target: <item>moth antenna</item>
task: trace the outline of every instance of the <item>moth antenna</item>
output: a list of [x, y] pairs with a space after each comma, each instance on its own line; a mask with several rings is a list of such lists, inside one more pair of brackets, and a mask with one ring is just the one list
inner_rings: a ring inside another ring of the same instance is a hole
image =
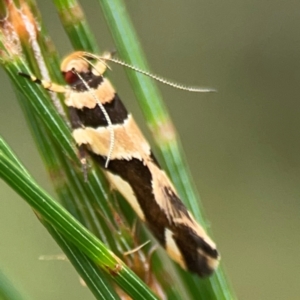
[[96, 102], [98, 106], [101, 110], [107, 122], [109, 131], [110, 133], [110, 141], [109, 150], [107, 156], [107, 158], [105, 164], [105, 168], [107, 168], [113, 151], [115, 142], [115, 136], [113, 126], [110, 118], [107, 112], [102, 104], [99, 100], [95, 93], [94, 93], [93, 89], [90, 88], [88, 84], [83, 78], [76, 70], [72, 70], [78, 77], [83, 83], [87, 89], [89, 91]]
[[191, 87], [176, 83], [149, 72], [138, 68], [118, 59], [114, 58], [113, 59], [109, 53], [105, 56], [99, 56], [89, 53], [84, 53], [85, 56], [93, 58], [102, 61], [109, 61], [123, 66], [142, 74], [147, 76], [161, 83], [165, 84], [174, 88], [186, 91], [193, 92], [216, 92], [216, 89], [208, 88], [195, 87]]

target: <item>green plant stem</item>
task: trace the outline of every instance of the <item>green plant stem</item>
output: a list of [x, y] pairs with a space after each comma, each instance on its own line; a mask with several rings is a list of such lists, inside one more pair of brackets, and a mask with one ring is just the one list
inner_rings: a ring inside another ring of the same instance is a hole
[[16, 288], [2, 272], [0, 269], [0, 299], [3, 300], [22, 300], [29, 299], [29, 298], [19, 291]]
[[129, 269], [109, 250], [91, 233], [86, 229], [64, 209], [58, 204], [36, 184], [33, 180], [28, 177], [28, 173], [26, 173], [13, 162], [0, 150], [0, 176], [22, 197], [27, 201], [29, 205], [33, 208], [40, 218], [43, 218], [58, 230], [83, 252], [95, 263], [100, 267], [130, 295], [137, 298], [144, 297], [143, 299], [157, 299], [133, 272]]
[[[145, 118], [157, 144], [167, 170], [171, 178], [184, 202], [194, 215], [197, 220], [207, 229], [206, 222], [203, 215], [203, 210], [201, 206], [199, 197], [196, 191], [187, 166], [179, 139], [175, 132], [169, 116], [160, 94], [152, 81], [146, 77], [130, 70], [126, 70], [128, 76], [145, 117]], [[144, 70], [148, 71], [148, 66], [140, 44], [123, 1], [121, 0], [98, 0], [101, 6], [114, 39], [119, 53], [125, 61]], [[181, 277], [190, 290], [194, 291], [195, 299], [232, 299], [234, 298], [223, 271], [220, 266], [213, 276], [208, 279], [200, 281], [198, 278], [191, 276], [180, 271]]]

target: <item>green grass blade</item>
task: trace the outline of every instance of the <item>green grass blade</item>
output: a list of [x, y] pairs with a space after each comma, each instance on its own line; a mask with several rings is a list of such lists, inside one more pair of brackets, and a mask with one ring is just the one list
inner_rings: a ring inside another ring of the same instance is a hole
[[0, 269], [0, 299], [3, 300], [21, 300], [30, 299], [18, 290], [16, 288], [12, 283], [4, 274]]
[[83, 12], [81, 7], [77, 1], [71, 0], [53, 0], [59, 14], [60, 18], [65, 30], [69, 37], [74, 49], [79, 50], [83, 50], [88, 51], [94, 53], [99, 53], [99, 50], [95, 41], [95, 39], [87, 23]]
[[141, 280], [130, 270], [109, 250], [91, 233], [84, 227], [62, 207], [57, 203], [45, 192], [24, 172], [4, 154], [0, 151], [0, 177], [7, 182], [20, 196], [24, 198], [37, 214], [41, 218], [46, 220], [58, 230], [83, 252], [115, 281], [130, 295], [134, 297], [146, 299], [157, 299], [149, 290]]
[[[162, 285], [167, 295], [173, 299], [182, 299], [183, 296], [188, 294], [188, 291], [180, 284], [176, 284], [176, 289], [173, 283], [169, 283], [174, 280], [177, 276], [176, 270], [169, 262], [165, 262], [166, 258], [168, 260], [170, 259], [164, 254], [157, 257], [153, 260], [153, 265], [155, 260], [156, 265], [160, 266], [159, 270], [156, 273], [161, 280]], [[87, 34], [82, 35], [81, 30], [75, 25], [82, 21], [81, 20], [81, 13], [78, 20], [72, 17], [70, 20], [67, 15], [66, 18], [70, 21], [71, 19], [74, 24], [74, 30], [70, 31], [69, 28], [65, 28], [71, 42], [73, 43], [73, 39], [77, 40], [76, 41], [75, 49], [82, 49], [86, 43], [93, 44], [94, 39], [89, 28], [86, 29]], [[70, 7], [72, 15], [72, 7], [78, 7], [78, 3], [75, 1], [67, 1], [54, 1], [54, 5], [55, 4], [60, 16], [63, 18], [66, 12]], [[164, 273], [163, 267], [167, 263], [171, 274], [172, 274], [173, 279], [168, 281], [162, 276], [158, 275]], [[129, 214], [125, 213], [126, 217], [130, 220], [136, 216], [132, 214], [132, 210], [130, 207], [130, 209], [125, 211]], [[65, 24], [67, 20], [62, 20], [62, 23]], [[148, 237], [144, 235], [144, 239], [148, 239]], [[121, 202], [125, 202], [122, 199]], [[179, 281], [177, 278], [175, 281]], [[124, 208], [124, 205], [121, 206]]]
[[[105, 221], [109, 220], [113, 224], [112, 208], [106, 198], [108, 198], [108, 189], [102, 181], [103, 175], [98, 174], [98, 170], [92, 167], [89, 173], [89, 179], [88, 183], [83, 183], [83, 175], [80, 168], [75, 150], [74, 143], [70, 135], [70, 130], [61, 117], [56, 112], [47, 93], [38, 86], [17, 75], [19, 71], [30, 73], [27, 67], [29, 64], [32, 70], [38, 69], [41, 66], [48, 66], [49, 64], [43, 62], [41, 57], [47, 57], [43, 51], [43, 41], [31, 40], [35, 45], [36, 49], [32, 52], [28, 43], [24, 37], [20, 35], [20, 40], [22, 40], [22, 48], [26, 48], [26, 64], [21, 58], [20, 50], [15, 43], [12, 49], [8, 47], [11, 35], [5, 36], [6, 32], [4, 30], [4, 35], [0, 36], [0, 47], [2, 51], [2, 63], [11, 80], [14, 84], [21, 106], [30, 125], [43, 158], [50, 173], [60, 199], [71, 212], [89, 228], [99, 236], [113, 248], [119, 248], [115, 245], [116, 241]], [[137, 297], [145, 297], [154, 299], [146, 293], [139, 291], [141, 283], [133, 279], [132, 272], [128, 272], [124, 267], [121, 272], [125, 272], [123, 280], [120, 285], [129, 290], [131, 294]], [[6, 163], [16, 163], [17, 170], [22, 170], [20, 165], [8, 153], [2, 152], [3, 163], [7, 159]], [[5, 173], [8, 177], [5, 178], [11, 183], [14, 188], [22, 187], [22, 184], [18, 185], [12, 184], [18, 182], [13, 174]], [[26, 36], [27, 32], [22, 26], [24, 24], [18, 23], [18, 32]], [[38, 12], [33, 2], [29, 2], [33, 11]], [[30, 24], [35, 28], [43, 28], [42, 24]], [[34, 21], [35, 19], [26, 18], [23, 15], [21, 19]], [[93, 276], [93, 271], [87, 269], [86, 272]], [[55, 77], [55, 73], [50, 68], [49, 73]], [[32, 181], [29, 175], [25, 172], [28, 181]], [[101, 219], [97, 215], [97, 211], [101, 213]], [[36, 53], [43, 54], [39, 57], [36, 57]], [[18, 10], [21, 15], [25, 10]], [[75, 260], [80, 261], [80, 255]], [[100, 201], [102, 194], [104, 201]], [[29, 189], [26, 186], [22, 191]], [[53, 68], [58, 68], [54, 63]], [[34, 182], [34, 186], [38, 189], [38, 187]], [[7, 18], [6, 22], [12, 21]], [[78, 264], [74, 266], [78, 269]], [[105, 217], [101, 224], [103, 217]]]
[[[28, 70], [23, 61], [18, 60], [5, 68], [14, 82], [18, 91], [23, 95], [19, 97], [21, 102], [25, 99], [32, 101], [32, 108], [25, 106], [24, 111], [28, 119], [32, 120], [32, 128], [38, 129], [42, 121], [44, 128], [40, 130], [34, 130], [40, 149], [46, 149], [43, 155], [49, 170], [55, 170], [54, 182], [59, 197], [73, 214], [115, 250], [116, 246], [108, 234], [107, 226], [100, 220], [95, 212], [101, 211], [106, 218], [113, 221], [111, 209], [106, 203], [110, 196], [105, 179], [103, 182], [97, 169], [91, 168], [88, 184], [84, 184], [73, 142], [71, 138], [69, 128], [50, 103], [48, 95], [39, 87], [27, 81], [16, 76], [18, 70]], [[179, 142], [158, 91], [151, 80], [143, 75], [128, 71], [129, 77], [134, 86], [134, 90], [140, 102], [148, 124], [160, 149], [161, 156], [173, 181], [184, 201], [201, 223], [205, 224], [194, 187], [189, 175]], [[119, 0], [100, 1], [100, 2], [116, 43], [119, 55], [126, 61], [145, 70], [148, 69], [134, 30], [130, 21], [123, 2]], [[92, 34], [77, 2], [72, 0], [55, 0], [61, 19], [74, 47], [98, 53], [97, 48]], [[179, 269], [180, 281], [184, 282], [193, 295], [193, 299], [234, 299], [223, 272], [220, 268], [211, 279], [201, 280]], [[59, 78], [55, 50], [48, 61], [45, 41], [38, 40], [52, 78]], [[56, 177], [60, 170], [66, 179], [64, 186], [59, 186]], [[28, 60], [35, 59], [27, 45], [23, 43], [23, 49], [25, 46]], [[31, 9], [39, 16], [38, 11], [33, 1], [29, 1]], [[168, 292], [169, 299], [180, 299], [180, 293], [174, 293], [171, 297]], [[3, 158], [13, 161], [13, 157], [3, 151]], [[161, 266], [159, 270], [163, 269], [164, 264], [162, 260], [154, 263]], [[124, 278], [130, 283], [130, 273], [125, 273]], [[42, 140], [44, 135], [49, 140], [49, 144]], [[44, 35], [45, 30], [43, 25], [39, 26]], [[88, 208], [84, 213], [80, 207]], [[32, 70], [38, 69], [33, 63]], [[53, 149], [54, 153], [50, 153], [47, 149]], [[58, 165], [63, 165], [59, 171]], [[103, 195], [103, 202], [99, 195]], [[70, 158], [66, 161], [64, 156]], [[35, 121], [35, 115], [39, 118]]]
[[55, 240], [61, 248], [86, 284], [94, 295], [96, 299], [103, 300], [115, 300], [120, 299], [111, 286], [111, 283], [108, 279], [104, 272], [102, 272], [98, 266], [94, 263], [83, 253], [79, 249], [66, 239], [63, 235], [47, 222], [43, 220], [41, 220], [43, 224], [51, 235]]
[[[92, 262], [76, 247], [66, 239], [48, 223], [42, 220], [44, 225], [55, 240], [63, 250], [66, 255], [78, 272], [92, 292], [97, 299], [107, 300], [110, 299], [119, 299], [119, 298], [111, 287], [109, 290], [110, 284], [104, 277], [103, 274], [100, 270], [97, 265]], [[2, 153], [13, 163], [24, 172], [25, 175], [30, 179], [30, 175], [17, 158], [1, 137], [0, 138], [0, 148]], [[6, 299], [16, 299], [11, 297]], [[15, 298], [20, 300], [21, 298]]]
[[[180, 142], [177, 136], [159, 92], [152, 80], [140, 74], [127, 70], [128, 75], [149, 127], [152, 132], [167, 170], [180, 194], [185, 203], [204, 227], [207, 228], [205, 220], [203, 216], [203, 209], [200, 209], [200, 201], [191, 178], [184, 156]], [[125, 5], [122, 0], [99, 0], [99, 1], [116, 44], [118, 52], [125, 61], [144, 70], [149, 70], [148, 66], [133, 26], [127, 13]], [[191, 290], [195, 291], [195, 299], [231, 299], [235, 297], [232, 294], [221, 267], [220, 267], [211, 278], [201, 281], [197, 278], [181, 273], [184, 280]]]

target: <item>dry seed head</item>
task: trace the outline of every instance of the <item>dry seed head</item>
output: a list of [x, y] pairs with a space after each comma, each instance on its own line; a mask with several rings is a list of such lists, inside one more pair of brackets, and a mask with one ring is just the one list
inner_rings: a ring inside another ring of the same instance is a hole
[[31, 11], [30, 12], [30, 8], [25, 1], [20, 0], [20, 8], [17, 8], [14, 3], [14, 2], [10, 0], [6, 0], [7, 14], [6, 18], [4, 19], [6, 20], [10, 23], [19, 37], [19, 38], [25, 42], [28, 42], [33, 35], [36, 36], [38, 32], [37, 25], [34, 17]]

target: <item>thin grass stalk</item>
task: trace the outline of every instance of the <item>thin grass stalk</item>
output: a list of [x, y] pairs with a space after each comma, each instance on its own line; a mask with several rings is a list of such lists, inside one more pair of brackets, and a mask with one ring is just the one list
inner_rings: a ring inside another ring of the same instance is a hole
[[[52, 111], [52, 106], [47, 93], [41, 88], [36, 86], [39, 100], [37, 106], [35, 101], [31, 101], [30, 96], [35, 95], [31, 91], [27, 94], [29, 101], [25, 101], [21, 99], [20, 103], [25, 111], [25, 115], [29, 114], [26, 119], [30, 120], [31, 126], [38, 130], [40, 129], [39, 123], [37, 126], [32, 124], [34, 120], [34, 114], [30, 113], [30, 108], [26, 110], [26, 105], [34, 104], [35, 113], [42, 115], [47, 127], [51, 133], [50, 136], [46, 131], [41, 134], [34, 132], [34, 136], [41, 137], [36, 139], [40, 149], [40, 152], [46, 161], [46, 163], [55, 160], [56, 156], [59, 158], [56, 164], [62, 173], [55, 175], [52, 171], [52, 167], [48, 166], [51, 176], [55, 183], [61, 188], [62, 179], [70, 180], [72, 187], [71, 191], [81, 191], [77, 195], [73, 195], [75, 200], [78, 199], [79, 194], [85, 201], [79, 206], [89, 208], [90, 220], [86, 219], [86, 223], [97, 223], [97, 219], [93, 216], [95, 208], [91, 209], [91, 200], [93, 195], [102, 195], [104, 189], [103, 184], [99, 180], [100, 176], [95, 180], [96, 172], [90, 172], [92, 179], [90, 177], [90, 182], [96, 181], [98, 185], [86, 184], [83, 181], [83, 175], [80, 167], [75, 168], [76, 172], [74, 172], [74, 165], [68, 165], [63, 172], [61, 166], [67, 164], [65, 154], [68, 154], [70, 161], [79, 165], [73, 140], [70, 135], [70, 130], [61, 121], [61, 117]], [[42, 50], [37, 47], [40, 45], [39, 41], [30, 41], [35, 45], [33, 54], [26, 49], [27, 56], [30, 61], [31, 68], [35, 69], [43, 65], [47, 65], [47, 63], [43, 63], [40, 56], [46, 57]], [[107, 201], [99, 202], [98, 200], [97, 206], [107, 218], [112, 218], [110, 208], [106, 205]], [[17, 78], [13, 78], [19, 71], [14, 69], [9, 73], [12, 79], [18, 82], [21, 79], [18, 75]], [[46, 36], [49, 43], [50, 38], [44, 30], [41, 34], [30, 33], [30, 37], [39, 36]], [[57, 142], [59, 146], [48, 142], [52, 140], [51, 136], [54, 132], [54, 138]], [[105, 224], [100, 225], [95, 224], [96, 232], [100, 230]], [[36, 53], [40, 53], [38, 61], [38, 67], [36, 64]], [[52, 76], [52, 69], [59, 69], [55, 64], [49, 71]], [[25, 40], [23, 37], [23, 48], [28, 48]], [[18, 65], [15, 69], [24, 69], [25, 67]], [[35, 27], [43, 28], [42, 24], [36, 24]], [[31, 83], [27, 82], [23, 87], [26, 85], [30, 88]], [[62, 202], [65, 198], [65, 194], [61, 198]], [[48, 114], [45, 108], [48, 108], [50, 113]], [[61, 153], [61, 147], [62, 147], [65, 153]], [[45, 121], [45, 114], [49, 118]], [[33, 9], [34, 5], [31, 1], [31, 6]], [[62, 128], [64, 133], [59, 132]], [[57, 123], [58, 127], [53, 128]], [[56, 124], [52, 124], [55, 119]], [[42, 145], [46, 142], [46, 146]], [[35, 11], [38, 11], [35, 6]], [[42, 98], [41, 94], [45, 95]]]
[[53, 0], [61, 20], [61, 21], [73, 47], [76, 50], [83, 50], [94, 53], [99, 53], [99, 49], [96, 43], [96, 40], [90, 28], [80, 5], [76, 0]]
[[12, 283], [4, 274], [0, 269], [0, 299], [3, 300], [24, 300], [29, 299], [25, 294], [17, 289]]
[[22, 164], [20, 162], [16, 163], [10, 159], [16, 155], [8, 156], [5, 154], [9, 148], [6, 144], [5, 151], [0, 151], [0, 177], [25, 199], [34, 210], [39, 218], [48, 222], [60, 232], [79, 249], [83, 252], [97, 265], [104, 271], [132, 297], [137, 299], [144, 297], [143, 299], [157, 299], [149, 290], [141, 280], [118, 258], [109, 250], [89, 231], [84, 227], [62, 207], [49, 196], [46, 192], [42, 190], [32, 178], [28, 176], [28, 172], [24, 172], [24, 167], [18, 167]]
[[[120, 299], [115, 295], [114, 297], [114, 289], [112, 289], [109, 282], [105, 278], [104, 273], [100, 270], [99, 266], [94, 263], [90, 260], [75, 246], [71, 243], [61, 234], [56, 230], [48, 223], [44, 219], [40, 218], [40, 220], [58, 244], [63, 250], [66, 256], [72, 263], [75, 268], [78, 272], [81, 277], [97, 299], [112, 299], [110, 300]], [[0, 140], [0, 152], [18, 168], [22, 171], [24, 175], [28, 177], [29, 180], [33, 180], [30, 175], [15, 155], [1, 137]]]
[[[145, 117], [148, 125], [151, 131], [162, 158], [165, 166], [184, 202], [204, 228], [208, 229], [207, 223], [204, 218], [203, 209], [200, 203], [200, 199], [190, 175], [180, 141], [175, 131], [169, 115], [156, 86], [150, 79], [143, 76], [130, 70], [126, 70], [128, 76]], [[118, 52], [123, 60], [146, 71], [149, 70], [146, 59], [136, 33], [126, 9], [124, 1], [120, 0], [98, 0], [101, 6], [111, 32], [116, 44]], [[195, 277], [190, 276], [181, 272], [182, 278], [191, 290], [195, 291], [195, 299], [233, 299], [234, 297], [221, 266], [220, 266], [213, 276], [208, 279], [200, 281]]]
[[43, 219], [40, 219], [43, 224], [47, 230], [61, 248], [80, 276], [84, 283], [88, 287], [95, 297], [96, 299], [107, 300], [116, 300], [120, 299], [115, 290], [111, 285], [111, 282], [108, 277], [98, 266], [73, 244], [66, 239], [63, 234], [58, 231], [51, 225]]
[[[56, 189], [61, 198], [66, 203], [72, 204], [75, 209], [73, 212], [79, 219], [83, 219], [89, 228], [89, 221], [97, 220], [96, 216], [90, 217], [80, 217], [82, 213], [81, 209], [78, 209], [78, 203], [74, 202], [78, 196], [87, 191], [86, 202], [83, 204], [79, 204], [79, 207], [91, 207], [89, 202], [91, 194], [96, 195], [98, 200], [103, 191], [103, 184], [99, 181], [99, 177], [96, 170], [92, 170], [89, 174], [89, 183], [85, 185], [82, 183], [83, 176], [81, 172], [75, 171], [74, 166], [68, 165], [68, 161], [65, 161], [67, 168], [63, 171], [58, 168], [55, 173], [52, 165], [59, 166], [63, 165], [64, 160], [60, 160], [61, 147], [68, 155], [70, 159], [78, 162], [69, 134], [69, 129], [65, 127], [64, 123], [60, 123], [62, 118], [56, 113], [52, 113], [52, 107], [49, 103], [49, 99], [41, 88], [32, 84], [18, 76], [18, 71], [29, 72], [19, 55], [10, 57], [11, 53], [6, 53], [7, 57], [2, 61], [9, 76], [16, 85], [16, 89], [19, 90], [23, 97], [20, 97], [20, 103], [25, 104], [23, 111], [25, 112], [32, 125], [32, 129], [37, 139], [38, 144], [42, 154], [46, 155], [45, 160], [52, 175], [51, 177], [56, 183], [62, 180], [54, 180], [58, 178], [62, 179], [69, 178], [68, 173], [72, 173], [71, 182], [74, 187], [63, 189], [60, 184]], [[45, 131], [38, 120], [34, 120], [36, 115], [40, 115], [46, 126]], [[31, 52], [27, 50], [27, 56], [34, 65], [34, 61], [31, 56]], [[81, 190], [79, 194], [71, 195], [78, 186]], [[58, 150], [57, 145], [51, 143], [53, 139], [59, 142], [60, 147]], [[7, 51], [7, 45], [1, 44], [3, 51]], [[26, 41], [23, 41], [23, 47], [26, 47]], [[40, 137], [46, 139], [46, 141], [40, 141]], [[49, 136], [47, 131], [51, 132], [53, 136]], [[24, 96], [30, 101], [24, 101]], [[2, 37], [1, 41], [8, 42]], [[93, 213], [93, 208], [88, 210]], [[94, 204], [100, 204], [97, 200]], [[62, 125], [60, 129], [58, 124]], [[110, 217], [112, 222], [114, 218]], [[100, 229], [95, 231], [99, 233]], [[126, 279], [130, 280], [130, 276]], [[30, 105], [26, 106], [27, 102]], [[59, 159], [56, 159], [56, 154]], [[99, 210], [103, 207], [100, 206]]]
[[[93, 45], [88, 49], [95, 49], [94, 43], [95, 39], [90, 30], [88, 26], [88, 23], [84, 20], [82, 11], [78, 2], [73, 0], [68, 0], [62, 1], [58, 0], [54, 0], [58, 13], [62, 20], [62, 24], [67, 27], [65, 30], [70, 40], [73, 45], [77, 50], [84, 49], [84, 45]], [[159, 265], [158, 276], [162, 281], [166, 281], [163, 284], [164, 288], [170, 292], [165, 293], [173, 299], [180, 299], [185, 296], [189, 293], [180, 282], [176, 270], [165, 253], [161, 252], [157, 252], [160, 253], [159, 257], [156, 256], [153, 260], [153, 264]], [[173, 279], [165, 280], [166, 276], [162, 275], [165, 273], [163, 267], [167, 265]], [[132, 208], [129, 209], [129, 214], [126, 214], [127, 218], [132, 219]], [[124, 208], [128, 205], [126, 203], [121, 206]], [[144, 238], [147, 239], [147, 235], [143, 235]], [[74, 29], [70, 30], [73, 24]], [[66, 12], [70, 12], [71, 17], [68, 16], [70, 15]], [[175, 279], [176, 284], [172, 283]], [[123, 198], [120, 202], [124, 202]], [[174, 290], [174, 285], [176, 287]], [[84, 31], [81, 29], [84, 28]], [[74, 13], [72, 12], [77, 11]]]
[[[155, 91], [155, 87], [151, 87], [152, 83], [147, 83], [147, 78], [143, 77], [138, 74], [133, 74], [129, 75], [138, 78], [135, 83], [136, 91], [146, 112], [146, 118], [155, 135], [156, 139], [162, 146], [162, 153], [169, 166], [169, 173], [174, 176], [173, 180], [181, 195], [188, 194], [193, 190], [188, 187], [187, 191], [181, 191], [181, 189], [186, 182], [188, 172], [181, 169], [185, 166], [184, 162], [181, 158], [179, 150], [180, 146], [173, 131], [169, 118], [164, 108], [161, 104], [153, 103], [153, 99], [159, 99]], [[109, 25], [111, 25], [113, 34], [116, 38], [117, 42], [118, 52], [127, 61], [135, 65], [143, 68], [143, 64], [138, 61], [142, 61], [139, 47], [136, 44], [133, 30], [130, 25], [130, 22], [125, 14], [123, 4], [118, 1], [102, 1], [106, 17], [109, 21]], [[198, 287], [202, 294], [210, 299], [214, 299], [214, 295], [219, 295], [221, 299], [230, 299], [230, 291], [226, 297], [224, 295], [229, 289], [226, 290], [226, 281], [222, 282], [221, 272], [218, 273], [218, 280], [203, 281], [205, 286], [200, 286], [198, 277], [193, 285], [194, 279], [191, 281], [189, 276], [180, 271], [186, 282], [191, 282], [190, 289]], [[192, 203], [186, 205], [191, 207], [197, 219], [201, 214], [197, 213], [197, 203], [193, 197], [183, 197], [183, 199], [190, 199]], [[171, 139], [166, 137], [157, 135], [161, 128], [171, 128]], [[82, 35], [82, 28], [85, 26], [79, 26], [80, 30], [77, 33], [75, 24], [70, 31], [74, 36], [74, 32], [78, 36]], [[89, 35], [85, 35], [87, 41], [85, 50], [95, 49], [89, 41]], [[63, 4], [61, 7], [67, 12], [65, 3], [78, 4], [74, 1], [54, 1]], [[93, 171], [90, 180], [97, 183], [97, 171]], [[122, 30], [126, 31], [125, 38], [127, 41], [122, 41]], [[65, 24], [71, 28], [74, 21]], [[97, 194], [96, 190], [90, 190], [91, 193]], [[219, 289], [223, 289], [223, 298], [221, 298], [222, 294]], [[147, 98], [151, 101], [151, 105], [147, 102]], [[75, 47], [81, 47], [81, 45], [75, 44]], [[183, 181], [179, 178], [183, 175]], [[193, 208], [196, 204], [196, 210]], [[132, 44], [132, 36], [134, 37]], [[126, 55], [130, 56], [126, 59]], [[182, 182], [177, 183], [178, 180]], [[212, 292], [213, 288], [216, 290]], [[130, 59], [131, 54], [133, 55]]]

